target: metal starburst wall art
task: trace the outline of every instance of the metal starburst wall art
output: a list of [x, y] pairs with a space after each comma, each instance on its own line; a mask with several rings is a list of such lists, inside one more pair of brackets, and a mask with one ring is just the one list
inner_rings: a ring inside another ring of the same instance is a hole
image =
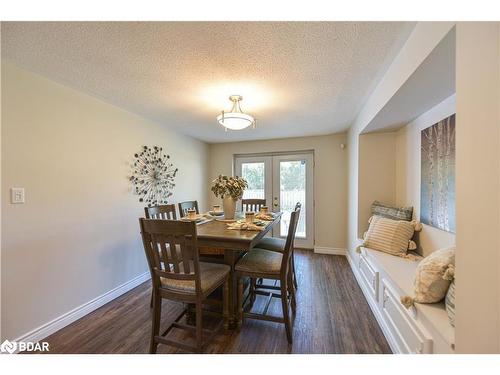
[[174, 167], [170, 160], [170, 155], [164, 154], [161, 147], [155, 146], [153, 147], [143, 146], [141, 152], [134, 155], [135, 160], [132, 166], [132, 174], [129, 178], [133, 185], [134, 193], [140, 196], [139, 201], [147, 203], [148, 207], [168, 203], [168, 199], [172, 194], [172, 190], [175, 186], [174, 180], [178, 169]]

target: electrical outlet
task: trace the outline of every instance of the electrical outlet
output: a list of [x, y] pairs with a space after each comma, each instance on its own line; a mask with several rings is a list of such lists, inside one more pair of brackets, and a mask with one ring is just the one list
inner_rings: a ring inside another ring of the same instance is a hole
[[21, 204], [25, 203], [25, 192], [24, 188], [11, 188], [11, 203], [14, 204]]

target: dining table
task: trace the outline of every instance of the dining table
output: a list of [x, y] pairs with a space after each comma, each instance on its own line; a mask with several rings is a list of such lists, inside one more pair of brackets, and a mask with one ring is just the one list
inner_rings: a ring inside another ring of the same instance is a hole
[[228, 222], [215, 218], [201, 223], [197, 225], [197, 236], [199, 249], [204, 248], [217, 249], [222, 253], [220, 257], [212, 258], [212, 261], [225, 263], [231, 268], [229, 286], [229, 317], [225, 328], [235, 327], [238, 308], [237, 303], [237, 281], [235, 271], [235, 266], [237, 262], [245, 253], [249, 251], [265, 236], [272, 230], [272, 228], [281, 220], [282, 212], [273, 212], [273, 221], [266, 221], [264, 226], [259, 230], [233, 229], [228, 229]]

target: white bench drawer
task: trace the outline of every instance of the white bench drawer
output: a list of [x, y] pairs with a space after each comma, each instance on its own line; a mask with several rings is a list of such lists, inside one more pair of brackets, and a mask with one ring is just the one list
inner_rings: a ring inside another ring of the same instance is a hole
[[428, 354], [433, 352], [433, 342], [431, 336], [413, 320], [408, 311], [401, 304], [399, 296], [384, 278], [382, 281], [382, 312], [389, 328], [402, 351], [411, 354]]
[[379, 297], [379, 272], [375, 268], [367, 259], [364, 254], [360, 254], [359, 261], [359, 268], [361, 276], [363, 281], [366, 285], [368, 289], [377, 302]]

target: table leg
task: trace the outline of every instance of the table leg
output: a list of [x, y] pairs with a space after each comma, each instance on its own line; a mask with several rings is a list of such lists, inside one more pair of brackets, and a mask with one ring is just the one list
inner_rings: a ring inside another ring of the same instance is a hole
[[228, 295], [229, 299], [229, 310], [228, 323], [233, 328], [236, 322], [237, 306], [237, 285], [235, 271], [234, 269], [237, 257], [237, 252], [233, 250], [226, 250], [224, 254], [224, 263], [230, 266], [231, 270], [229, 278], [229, 291]]

